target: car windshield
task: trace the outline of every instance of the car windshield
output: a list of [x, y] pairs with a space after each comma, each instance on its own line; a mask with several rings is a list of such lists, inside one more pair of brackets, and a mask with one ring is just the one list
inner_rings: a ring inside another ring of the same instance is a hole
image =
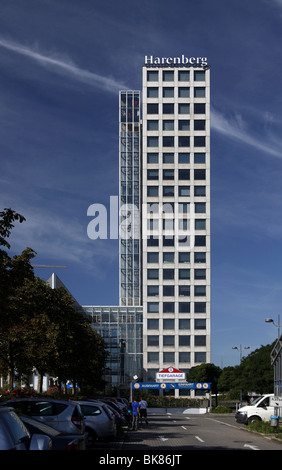
[[255, 399], [251, 404], [250, 402], [250, 406], [256, 405], [263, 397], [264, 396], [259, 396], [259, 397]]

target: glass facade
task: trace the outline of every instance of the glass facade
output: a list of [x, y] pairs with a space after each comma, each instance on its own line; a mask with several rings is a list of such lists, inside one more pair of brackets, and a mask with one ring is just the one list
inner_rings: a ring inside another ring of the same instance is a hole
[[118, 387], [121, 385], [130, 383], [134, 374], [142, 378], [143, 339], [142, 322], [143, 324], [142, 307], [100, 306], [83, 306], [83, 313], [90, 319], [92, 327], [102, 336], [106, 343], [109, 355], [107, 360], [104, 379], [114, 387]]
[[120, 279], [120, 305], [130, 306], [134, 306], [142, 305], [141, 294], [141, 261], [140, 238], [140, 193], [141, 189], [140, 182], [141, 143], [140, 120], [140, 91], [120, 91], [119, 116], [119, 166], [120, 176], [119, 180], [120, 224], [119, 265]]

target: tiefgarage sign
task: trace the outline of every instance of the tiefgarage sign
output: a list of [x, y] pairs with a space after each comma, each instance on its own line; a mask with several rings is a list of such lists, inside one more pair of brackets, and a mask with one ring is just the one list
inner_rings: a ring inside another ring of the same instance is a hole
[[174, 368], [174, 367], [170, 367], [157, 373], [156, 374], [156, 379], [185, 379], [185, 373], [181, 371]]

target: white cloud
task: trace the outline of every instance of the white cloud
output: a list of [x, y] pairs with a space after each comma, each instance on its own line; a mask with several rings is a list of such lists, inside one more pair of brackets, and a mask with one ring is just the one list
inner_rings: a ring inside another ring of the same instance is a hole
[[16, 224], [12, 232], [9, 240], [11, 245], [11, 256], [22, 251], [27, 247], [32, 248], [37, 254], [36, 258], [33, 260], [33, 264], [42, 264], [37, 260], [47, 259], [49, 264], [70, 265], [74, 264], [78, 267], [83, 267], [84, 272], [91, 272], [91, 275], [101, 278], [103, 277], [103, 269], [110, 266], [115, 263], [118, 257], [117, 244], [116, 240], [90, 240], [87, 235], [87, 224], [90, 220], [85, 220], [82, 216], [81, 220], [76, 217], [70, 217], [67, 212], [59, 214], [52, 211], [52, 207], [47, 208], [39, 205], [28, 206], [24, 203], [18, 204], [14, 201], [12, 208], [24, 216], [26, 220], [21, 224]]
[[125, 85], [118, 82], [115, 79], [106, 77], [80, 68], [68, 60], [68, 61], [45, 55], [36, 50], [8, 40], [0, 38], [0, 46], [19, 54], [23, 55], [40, 63], [41, 65], [51, 67], [57, 71], [65, 73], [70, 77], [98, 88], [111, 92], [116, 93], [121, 89], [126, 89]]
[[274, 3], [281, 7], [282, 7], [282, 0], [273, 0]]
[[218, 132], [224, 135], [229, 138], [250, 146], [255, 148], [265, 153], [270, 154], [276, 157], [282, 158], [281, 144], [276, 146], [273, 137], [270, 139], [266, 137], [260, 136], [253, 136], [247, 128], [247, 127], [240, 114], [236, 114], [233, 118], [228, 118], [223, 114], [213, 108], [211, 112], [211, 126], [213, 130]]

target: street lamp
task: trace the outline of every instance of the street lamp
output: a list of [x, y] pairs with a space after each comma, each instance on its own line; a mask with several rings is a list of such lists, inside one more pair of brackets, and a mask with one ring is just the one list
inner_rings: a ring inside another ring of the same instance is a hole
[[138, 377], [139, 376], [135, 375], [133, 377], [134, 382], [132, 381], [130, 383], [130, 403], [132, 403], [134, 394], [133, 393], [133, 383], [135, 382], [136, 383], [138, 379]]
[[[241, 365], [242, 357], [242, 346], [240, 343], [240, 348], [239, 348], [236, 346], [231, 348], [235, 350], [236, 348], [240, 353], [240, 363]], [[240, 408], [242, 405], [242, 387], [240, 390]], [[244, 349], [250, 349], [250, 347], [249, 346], [245, 346]]]
[[278, 339], [280, 336], [280, 328], [282, 325], [280, 325], [280, 315], [278, 315], [278, 324], [275, 324], [274, 320], [271, 318], [266, 318], [265, 321], [267, 323], [273, 323], [275, 327], [279, 328], [278, 329]]
[[[235, 350], [236, 348], [240, 353], [240, 363], [241, 365], [242, 357], [242, 346], [241, 344], [239, 349], [237, 346], [231, 348]], [[250, 348], [249, 346], [245, 346], [244, 349], [250, 349]]]

